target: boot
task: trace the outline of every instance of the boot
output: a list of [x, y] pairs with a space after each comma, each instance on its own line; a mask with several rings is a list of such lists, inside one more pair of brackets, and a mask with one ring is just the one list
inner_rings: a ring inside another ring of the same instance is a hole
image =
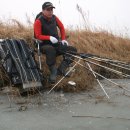
[[67, 71], [67, 69], [69, 66], [69, 65], [66, 61], [62, 61], [59, 67], [58, 68], [58, 75], [60, 75], [65, 76]]
[[57, 69], [54, 65], [49, 67], [50, 73], [49, 82], [51, 83], [55, 83], [56, 82], [57, 70]]

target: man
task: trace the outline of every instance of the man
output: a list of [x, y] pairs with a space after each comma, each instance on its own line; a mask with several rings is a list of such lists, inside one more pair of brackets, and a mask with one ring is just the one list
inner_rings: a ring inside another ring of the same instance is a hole
[[[42, 12], [39, 13], [36, 17], [36, 19], [34, 25], [34, 34], [36, 39], [42, 40], [42, 43], [40, 44], [42, 49], [41, 49], [46, 55], [46, 62], [48, 66], [50, 71], [50, 75], [49, 80], [51, 83], [55, 83], [56, 79], [57, 73], [61, 75], [65, 75], [66, 70], [72, 62], [71, 58], [70, 56], [65, 54], [66, 51], [72, 51], [76, 52], [77, 50], [73, 47], [68, 45], [68, 43], [65, 39], [65, 31], [64, 26], [57, 16], [56, 17], [53, 13], [53, 9], [55, 8], [51, 2], [45, 2], [42, 6]], [[55, 65], [56, 63], [56, 56], [59, 55], [63, 55], [63, 60], [58, 68], [58, 70]], [[59, 28], [61, 36], [61, 41], [58, 34], [58, 30], [57, 27]], [[62, 42], [59, 42], [60, 41]]]

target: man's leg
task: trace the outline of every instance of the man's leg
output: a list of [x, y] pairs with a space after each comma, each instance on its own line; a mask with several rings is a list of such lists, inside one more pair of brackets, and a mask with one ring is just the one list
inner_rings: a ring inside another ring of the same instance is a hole
[[66, 73], [66, 70], [70, 65], [73, 61], [74, 59], [74, 57], [68, 54], [65, 53], [68, 52], [68, 53], [71, 52], [69, 53], [73, 52], [77, 52], [77, 49], [71, 46], [67, 46], [65, 47], [63, 46], [62, 48], [62, 45], [60, 49], [59, 47], [59, 53], [62, 54], [63, 54], [63, 60], [59, 66], [58, 69], [58, 74], [63, 75], [67, 74]]
[[48, 66], [50, 71], [50, 75], [49, 80], [51, 83], [55, 83], [57, 74], [57, 70], [55, 65], [56, 61], [56, 51], [54, 47], [50, 45], [44, 45], [42, 48], [43, 53], [47, 54], [46, 55], [46, 63]]

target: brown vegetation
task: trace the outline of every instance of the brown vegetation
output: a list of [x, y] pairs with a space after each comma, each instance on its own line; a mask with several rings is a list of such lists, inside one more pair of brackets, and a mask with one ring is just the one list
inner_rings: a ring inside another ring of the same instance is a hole
[[[94, 54], [105, 57], [128, 62], [130, 61], [130, 39], [119, 37], [104, 31], [93, 32], [87, 29], [83, 30], [78, 29], [73, 31], [67, 29], [67, 35], [69, 35], [69, 40], [68, 38], [69, 43], [76, 47], [78, 50], [78, 52], [89, 53]], [[3, 22], [0, 22], [0, 37], [1, 39], [8, 38], [22, 38], [26, 40], [28, 44], [32, 47], [34, 47], [33, 44], [32, 38], [33, 36], [33, 27], [30, 25], [26, 27], [19, 22], [20, 21], [14, 20], [11, 21], [13, 22], [4, 24]], [[94, 80], [93, 76], [86, 70], [78, 65], [77, 64], [75, 73], [70, 77], [72, 78], [66, 78], [63, 82], [59, 84], [59, 87], [64, 88], [69, 84], [66, 83], [70, 80], [75, 81], [77, 84], [77, 89], [75, 90], [83, 90], [87, 88], [91, 88], [92, 85]], [[4, 72], [2, 70], [0, 74], [1, 75], [0, 78], [3, 82], [3, 78], [4, 76], [4, 79], [8, 79], [4, 75], [3, 77]], [[45, 65], [45, 58], [44, 56], [42, 66], [43, 66], [43, 70], [45, 70], [44, 68], [48, 66]], [[71, 90], [71, 88], [68, 89]], [[46, 73], [45, 71], [43, 72]]]

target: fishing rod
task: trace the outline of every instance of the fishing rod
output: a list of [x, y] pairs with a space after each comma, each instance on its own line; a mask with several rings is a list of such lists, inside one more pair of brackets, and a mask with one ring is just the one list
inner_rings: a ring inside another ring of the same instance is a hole
[[92, 68], [88, 62], [85, 63], [88, 65], [88, 66], [90, 70], [96, 79], [99, 85], [105, 94], [108, 99], [110, 98], [105, 90], [103, 86], [97, 77]]
[[93, 71], [93, 73], [94, 73], [100, 77], [108, 81], [122, 89], [126, 91], [130, 92], [130, 90], [128, 89], [127, 89], [119, 84], [109, 79], [102, 75], [98, 73], [93, 70], [89, 70], [91, 69], [86, 66], [80, 63], [77, 63], [77, 62], [73, 60], [75, 62], [79, 65], [85, 68], [91, 72]]
[[113, 60], [109, 58], [105, 58], [100, 56], [88, 53], [80, 53], [69, 51], [67, 52], [70, 53], [74, 55], [77, 55], [83, 58], [88, 58], [95, 59], [99, 61], [102, 61], [111, 63], [116, 64], [130, 68], [130, 64], [126, 63], [128, 62], [124, 62], [117, 60]]
[[130, 77], [130, 75], [124, 73], [120, 71], [115, 70], [109, 67], [107, 67], [103, 65], [101, 65], [97, 63], [93, 62], [89, 60], [87, 60], [88, 56], [85, 55], [87, 54], [81, 54], [78, 56], [67, 52], [64, 54], [67, 54], [74, 57], [75, 58], [77, 58], [87, 62], [91, 64], [95, 65], [99, 67], [104, 68], [114, 73], [122, 76], [126, 78]]
[[80, 59], [74, 64], [73, 68], [72, 66], [70, 70], [67, 70], [69, 71], [65, 74], [66, 75], [62, 77], [50, 90], [47, 94], [50, 94], [53, 89], [66, 77], [75, 67], [80, 61]]
[[125, 67], [124, 66], [124, 65], [113, 62], [110, 62], [110, 61], [99, 58], [95, 57], [87, 57], [90, 59], [100, 62], [108, 64], [112, 66], [114, 66], [122, 69], [129, 70], [130, 70], [130, 68], [127, 67], [129, 66]]

